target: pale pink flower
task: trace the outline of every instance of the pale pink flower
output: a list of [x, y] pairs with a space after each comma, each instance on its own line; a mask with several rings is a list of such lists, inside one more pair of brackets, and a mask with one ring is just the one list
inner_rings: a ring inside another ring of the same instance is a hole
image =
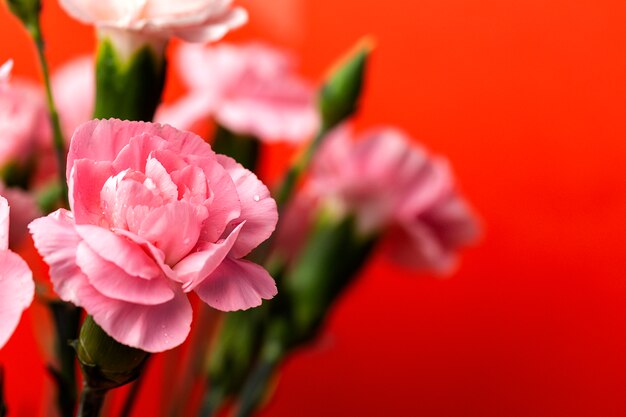
[[194, 290], [202, 300], [213, 307], [225, 311], [251, 308], [276, 295], [275, 282], [262, 267], [242, 259], [272, 234], [277, 221], [276, 205], [268, 190], [254, 175], [230, 158], [215, 154], [207, 143], [196, 135], [158, 124], [112, 120], [92, 121], [78, 128], [72, 139], [68, 156], [67, 173], [71, 211], [60, 210], [30, 224], [36, 247], [50, 267], [50, 275], [55, 288], [61, 298], [83, 307], [106, 332], [121, 343], [151, 352], [163, 351], [180, 345], [188, 335], [193, 313], [186, 294]]
[[197, 122], [213, 117], [218, 123], [236, 133], [256, 136], [266, 141], [280, 139], [296, 142], [310, 138], [317, 130], [319, 123], [313, 86], [296, 76], [292, 58], [283, 52], [261, 44], [252, 44], [237, 46], [222, 43], [213, 47], [206, 47], [198, 45], [182, 45], [175, 59], [184, 82], [190, 90], [187, 96], [171, 106], [163, 106], [156, 116], [158, 121], [166, 121], [180, 128], [189, 129]]
[[[61, 0], [62, 7], [72, 16], [81, 22], [97, 26], [103, 34], [117, 38], [118, 44], [134, 42], [133, 37], [139, 42], [165, 41], [174, 36], [189, 42], [205, 42], [219, 40], [229, 31], [245, 24], [247, 20], [247, 14], [244, 9], [232, 6], [232, 0], [67, 0]], [[128, 50], [133, 50], [133, 46], [129, 45]]]
[[[458, 194], [448, 163], [443, 159], [429, 155], [425, 149], [414, 143], [402, 133], [393, 129], [383, 129], [367, 133], [355, 141], [347, 127], [343, 126], [332, 132], [315, 157], [309, 182], [299, 198], [298, 211], [304, 216], [303, 207], [315, 207], [322, 208], [339, 217], [355, 215], [358, 231], [363, 235], [384, 234], [387, 251], [394, 259], [414, 268], [445, 272], [453, 266], [458, 248], [474, 240], [478, 232], [478, 226], [469, 208]], [[296, 247], [291, 237], [290, 247]], [[296, 230], [293, 225], [286, 230]]]
[[4, 346], [16, 328], [22, 313], [32, 302], [35, 289], [31, 270], [23, 259], [9, 249], [9, 206], [5, 198], [0, 197], [0, 349]]

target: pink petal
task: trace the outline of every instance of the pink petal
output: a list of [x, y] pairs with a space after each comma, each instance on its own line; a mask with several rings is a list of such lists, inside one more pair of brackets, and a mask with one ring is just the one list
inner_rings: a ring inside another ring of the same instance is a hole
[[195, 206], [183, 201], [176, 201], [155, 209], [144, 219], [137, 234], [151, 242], [165, 254], [165, 262], [170, 265], [174, 265], [190, 252], [197, 244], [203, 223], [208, 216], [208, 210], [203, 206]]
[[174, 32], [176, 36], [188, 42], [201, 43], [217, 41], [225, 36], [229, 31], [240, 27], [246, 23], [248, 19], [248, 15], [244, 8], [235, 8], [216, 18], [211, 18], [197, 25], [179, 29]]
[[241, 224], [231, 232], [227, 238], [217, 243], [206, 243], [200, 248], [198, 252], [193, 253], [181, 260], [174, 268], [174, 270], [178, 276], [179, 280], [184, 283], [183, 288], [186, 292], [190, 292], [213, 272], [226, 257], [231, 250], [239, 235], [244, 224]]
[[23, 259], [16, 254], [8, 250], [0, 250], [0, 348], [3, 347], [17, 326], [22, 313], [31, 303], [33, 299], [35, 289], [31, 270]]
[[192, 154], [204, 156], [210, 156], [214, 155], [209, 145], [198, 136], [192, 133], [180, 131], [170, 126], [151, 123], [124, 121], [113, 119], [107, 120], [94, 120], [80, 126], [73, 135], [68, 155], [67, 168], [68, 179], [75, 160], [80, 159], [89, 159], [95, 161], [114, 161], [118, 154], [130, 141], [133, 137], [141, 135], [155, 136], [168, 139], [168, 149], [182, 155]]
[[79, 244], [76, 256], [77, 264], [87, 277], [91, 285], [99, 292], [106, 297], [121, 301], [144, 305], [155, 305], [164, 303], [174, 298], [174, 293], [163, 276], [150, 280], [146, 280], [129, 274], [114, 264], [105, 260], [90, 248], [87, 243], [83, 242]]
[[108, 298], [98, 292], [92, 286], [86, 286], [81, 289], [80, 297], [86, 310], [92, 315], [96, 323], [102, 327], [108, 334], [120, 343], [152, 353], [160, 352], [174, 348], [183, 343], [189, 334], [192, 317], [192, 311], [191, 306], [185, 294], [177, 291], [172, 300], [162, 304], [151, 306], [129, 303]]
[[233, 258], [242, 258], [248, 254], [261, 243], [271, 236], [276, 227], [278, 219], [277, 207], [266, 186], [251, 172], [244, 168], [233, 159], [219, 154], [218, 161], [227, 171], [235, 183], [241, 204], [241, 214], [238, 220], [246, 222], [231, 253]]
[[9, 222], [10, 210], [7, 199], [0, 196], [0, 251], [9, 249]]
[[244, 310], [261, 305], [263, 299], [272, 299], [278, 292], [274, 281], [265, 269], [254, 263], [244, 260], [235, 260], [228, 257], [214, 272], [197, 287], [195, 291], [202, 300], [210, 306], [222, 311], [229, 311]]
[[202, 167], [208, 182], [211, 201], [208, 206], [209, 210], [209, 221], [205, 222], [201, 235], [200, 240], [208, 242], [215, 242], [222, 236], [230, 222], [240, 217], [241, 213], [240, 198], [236, 187], [233, 180], [229, 174], [220, 163], [210, 163], [196, 159], [191, 161], [196, 165]]
[[130, 169], [134, 171], [144, 172], [147, 160], [153, 151], [167, 149], [168, 145], [167, 141], [160, 137], [145, 133], [130, 138], [128, 144], [122, 148], [116, 157], [113, 162], [113, 166], [117, 172], [122, 171], [126, 169]]
[[105, 260], [114, 264], [130, 275], [148, 280], [162, 276], [162, 271], [155, 263], [153, 259], [145, 253], [143, 249], [134, 242], [130, 241], [126, 238], [118, 235], [107, 229], [91, 225], [77, 225], [75, 228], [76, 232], [92, 250]]
[[87, 279], [76, 264], [76, 253], [78, 245], [82, 240], [74, 228], [74, 220], [72, 214], [66, 210], [61, 209], [45, 217], [37, 219], [30, 224], [29, 228], [34, 240], [34, 245], [49, 266], [50, 277], [56, 293], [64, 300], [80, 306], [80, 302], [77, 296], [79, 290], [83, 285], [88, 285]]
[[101, 191], [104, 185], [107, 181], [114, 173], [110, 162], [97, 162], [85, 159], [77, 160], [71, 173], [68, 185], [70, 204], [76, 220], [77, 224], [102, 224], [104, 220], [104, 214], [101, 205]]

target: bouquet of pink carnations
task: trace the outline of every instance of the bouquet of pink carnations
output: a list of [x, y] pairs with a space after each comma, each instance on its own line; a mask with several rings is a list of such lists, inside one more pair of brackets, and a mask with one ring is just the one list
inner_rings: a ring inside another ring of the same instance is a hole
[[[31, 35], [39, 55], [45, 85], [43, 89], [11, 76], [11, 60], [0, 68], [0, 348], [5, 344], [34, 298], [48, 307], [55, 327], [56, 356], [48, 366], [56, 388], [56, 416], [100, 416], [109, 391], [133, 382], [121, 415], [129, 415], [149, 358], [191, 341], [171, 397], [160, 399], [172, 416], [181, 415], [195, 386], [202, 386], [202, 399], [193, 409], [197, 416], [213, 416], [232, 402], [234, 416], [251, 416], [268, 396], [270, 383], [285, 357], [315, 339], [336, 302], [379, 248], [399, 263], [416, 269], [446, 273], [455, 263], [457, 249], [475, 239], [478, 227], [467, 204], [459, 196], [447, 161], [431, 155], [396, 128], [380, 128], [355, 136], [349, 123], [358, 109], [371, 47], [364, 41], [336, 67], [317, 89], [297, 75], [290, 55], [262, 44], [206, 46], [247, 22], [247, 12], [228, 0], [60, 0], [61, 5], [73, 17], [96, 28], [98, 39], [96, 58], [81, 58], [49, 76], [40, 21], [41, 0], [6, 0], [6, 4]], [[256, 175], [265, 148], [282, 139], [301, 148], [280, 180], [268, 187]], [[49, 276], [34, 276], [26, 262], [13, 251], [28, 232], [49, 270]], [[162, 104], [161, 99], [170, 64], [176, 66], [189, 92], [174, 103]], [[165, 60], [165, 48], [173, 36], [187, 42], [177, 49], [172, 63]], [[191, 131], [208, 130], [208, 141]], [[7, 413], [0, 391], [0, 417]]]

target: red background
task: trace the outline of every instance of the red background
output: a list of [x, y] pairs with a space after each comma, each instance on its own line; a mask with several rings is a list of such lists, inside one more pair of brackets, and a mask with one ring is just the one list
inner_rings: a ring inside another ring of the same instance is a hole
[[[294, 0], [253, 0], [257, 4], [250, 26], [228, 37], [233, 41], [260, 37], [291, 48], [302, 58], [303, 73], [315, 80], [362, 35], [371, 34], [378, 40], [359, 126], [395, 124], [451, 160], [463, 189], [482, 219], [485, 234], [479, 245], [466, 251], [460, 269], [447, 281], [407, 274], [377, 259], [338, 307], [318, 345], [293, 357], [285, 366], [275, 399], [265, 412], [266, 416], [345, 416], [412, 415], [425, 417], [490, 416], [626, 416], [626, 235], [626, 2], [605, 0], [402, 0], [382, 2], [371, 0], [305, 0], [299, 16], [285, 16]], [[36, 411], [44, 377], [31, 334], [33, 322], [30, 312], [0, 356], [9, 373], [9, 404], [16, 417]], [[53, 68], [75, 55], [93, 49], [93, 31], [68, 19], [52, 1], [44, 1], [49, 57]], [[34, 54], [18, 23], [0, 6], [0, 62], [13, 56], [17, 75], [38, 76]], [[143, 402], [151, 410], [159, 408], [153, 392], [142, 392]], [[176, 82], [169, 86], [168, 97], [179, 94]]]

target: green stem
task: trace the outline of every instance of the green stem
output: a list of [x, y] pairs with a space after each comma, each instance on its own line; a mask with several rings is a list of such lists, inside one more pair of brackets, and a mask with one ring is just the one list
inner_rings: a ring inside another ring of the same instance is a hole
[[1, 366], [0, 369], [0, 417], [5, 417], [8, 413], [6, 405], [4, 399], [4, 370]]
[[205, 360], [206, 354], [209, 350], [210, 341], [216, 330], [216, 326], [219, 317], [219, 313], [207, 305], [202, 304], [199, 309], [198, 316], [196, 320], [196, 327], [197, 331], [192, 335], [190, 343], [190, 351], [186, 359], [182, 364], [184, 372], [178, 385], [178, 389], [173, 390], [173, 399], [170, 404], [168, 415], [170, 417], [175, 417], [184, 414], [185, 407], [189, 402], [189, 398], [198, 379], [199, 374], [203, 371], [203, 365]]
[[329, 130], [324, 125], [318, 133], [315, 139], [311, 142], [307, 148], [290, 168], [283, 179], [278, 189], [276, 201], [280, 209], [288, 202], [292, 195], [300, 178], [309, 166], [314, 155], [318, 149]]
[[143, 381], [145, 378], [145, 372], [142, 372], [139, 376], [137, 380], [133, 383], [127, 396], [122, 410], [119, 417], [130, 417], [131, 414], [139, 393], [142, 386]]
[[258, 164], [260, 148], [260, 142], [258, 139], [248, 135], [241, 135], [233, 132], [218, 124], [216, 130], [213, 140], [212, 145], [213, 150], [217, 153], [226, 155], [232, 157], [244, 167], [249, 170], [255, 172]]
[[76, 369], [75, 352], [70, 343], [77, 339], [79, 330], [81, 310], [70, 304], [59, 301], [54, 301], [49, 303], [49, 307], [52, 313], [56, 329], [57, 336], [55, 343], [55, 352], [59, 362], [59, 370], [50, 368], [57, 384], [57, 401], [62, 417], [73, 417], [77, 399]]
[[109, 390], [101, 389], [95, 389], [88, 386], [89, 385], [84, 385], [80, 401], [77, 417], [98, 417], [102, 408], [106, 394]]
[[255, 368], [249, 377], [241, 392], [237, 409], [234, 414], [234, 417], [249, 417], [253, 415], [261, 403], [267, 391], [270, 380], [280, 362], [280, 356], [266, 359], [261, 361]]
[[212, 417], [216, 415], [224, 404], [225, 396], [222, 390], [216, 389], [211, 389], [208, 394], [204, 398], [201, 407], [198, 414], [198, 417]]
[[45, 45], [39, 20], [36, 24], [30, 27], [30, 33], [35, 43], [42, 72], [44, 83], [48, 108], [53, 131], [53, 143], [57, 160], [59, 179], [65, 204], [68, 205], [67, 194], [67, 184], [65, 179], [66, 173], [66, 156], [65, 142], [63, 136], [59, 117], [54, 100], [51, 85], [48, 64], [45, 55]]

